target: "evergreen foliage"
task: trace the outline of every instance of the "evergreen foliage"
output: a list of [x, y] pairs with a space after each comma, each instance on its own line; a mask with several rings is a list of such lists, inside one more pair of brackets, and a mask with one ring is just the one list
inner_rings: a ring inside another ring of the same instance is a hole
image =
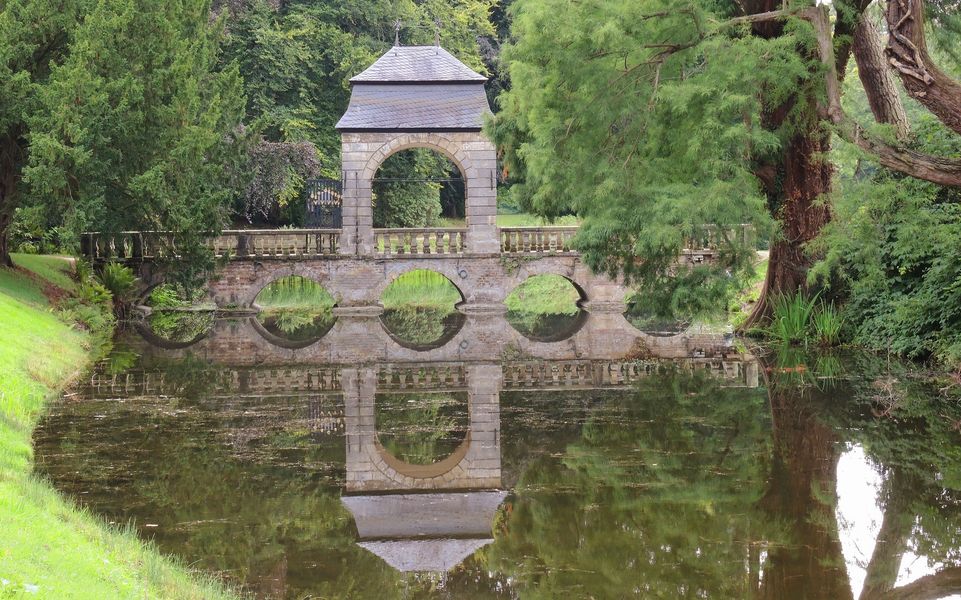
[[[553, 0], [534, 2], [520, 0], [513, 5], [515, 43], [504, 51], [514, 87], [499, 98], [501, 111], [489, 129], [506, 154], [504, 164], [516, 183], [511, 192], [520, 207], [553, 218], [572, 210], [586, 218], [577, 244], [593, 268], [623, 274], [661, 287], [687, 235], [706, 223], [753, 223], [766, 228], [765, 199], [752, 169], [755, 158], [776, 153], [792, 125], [773, 132], [760, 127], [760, 115], [806, 84], [810, 66], [796, 51], [797, 37], [768, 40], [738, 35], [702, 39], [702, 32], [717, 17], [698, 2], [683, 5], [658, 1], [575, 4]], [[748, 270], [750, 249], [731, 241], [718, 268], [696, 268], [688, 283], [675, 283], [674, 304], [689, 304], [684, 291], [729, 272], [740, 275]], [[756, 92], [760, 89], [771, 90], [763, 99]], [[691, 48], [667, 51], [674, 44]], [[664, 41], [651, 48], [651, 40]]]
[[[229, 201], [234, 193], [232, 171], [243, 152], [243, 144], [234, 136], [244, 114], [241, 81], [236, 68], [218, 68], [221, 25], [210, 21], [208, 1], [148, 2], [144, 0], [113, 0], [95, 3], [5, 3], [0, 18], [0, 52], [7, 71], [0, 85], [15, 92], [10, 105], [5, 93], [0, 130], [20, 139], [22, 159], [13, 169], [23, 183], [17, 197], [0, 198], [4, 209], [24, 201], [33, 208], [32, 217], [46, 228], [64, 225], [64, 243], [76, 242], [78, 232], [91, 229], [109, 232], [125, 229], [172, 230], [182, 234], [177, 246], [189, 267], [179, 271], [186, 281], [211, 262], [199, 243], [204, 233], [221, 229]], [[37, 22], [51, 25], [49, 31], [35, 32]], [[24, 39], [29, 35], [39, 36], [28, 44]]]

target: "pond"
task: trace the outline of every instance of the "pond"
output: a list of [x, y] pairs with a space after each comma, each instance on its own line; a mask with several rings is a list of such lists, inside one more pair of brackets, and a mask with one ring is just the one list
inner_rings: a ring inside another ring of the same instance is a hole
[[115, 351], [80, 391], [54, 406], [35, 434], [37, 470], [63, 492], [112, 523], [129, 523], [166, 552], [241, 586], [259, 598], [947, 598], [961, 590], [961, 408], [946, 392], [930, 386], [908, 366], [866, 355], [818, 356], [785, 353], [755, 358], [726, 341], [695, 336], [645, 336], [625, 323], [623, 315], [591, 315], [567, 337], [518, 333], [505, 315], [468, 316], [446, 344], [421, 351], [396, 342], [381, 318], [340, 317], [320, 339], [305, 347], [278, 346], [255, 322], [219, 319], [189, 344], [159, 344], [133, 329], [119, 336]]

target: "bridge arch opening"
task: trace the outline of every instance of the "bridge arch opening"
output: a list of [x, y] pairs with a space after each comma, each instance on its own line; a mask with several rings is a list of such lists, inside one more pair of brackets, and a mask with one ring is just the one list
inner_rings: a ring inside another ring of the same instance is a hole
[[381, 296], [384, 312], [380, 317], [385, 330], [396, 342], [404, 347], [419, 351], [426, 351], [445, 346], [459, 332], [465, 321], [465, 316], [457, 310], [457, 305], [465, 300], [462, 293], [452, 281], [441, 273], [424, 269], [415, 269], [399, 275], [385, 288]]
[[470, 445], [470, 434], [469, 399], [466, 391], [428, 391], [415, 393], [382, 393], [375, 396], [375, 424], [377, 432], [377, 451], [389, 466], [402, 475], [414, 478], [430, 478], [443, 476], [463, 460]]
[[374, 228], [399, 228], [462, 227], [466, 216], [466, 173], [455, 157], [443, 148], [424, 145], [416, 145], [392, 151], [377, 167], [371, 181], [371, 205]]
[[505, 302], [508, 308], [507, 319], [513, 328], [525, 337], [533, 341], [548, 343], [566, 340], [577, 333], [590, 316], [580, 305], [588, 299], [585, 291], [569, 278], [555, 274], [538, 274], [527, 279], [511, 291]]
[[316, 342], [331, 330], [336, 320], [332, 310], [336, 303], [335, 298], [319, 283], [303, 276], [291, 275], [276, 279], [269, 283], [259, 292], [254, 301], [254, 305], [259, 311], [253, 322], [255, 329], [270, 342], [278, 346], [296, 349]]

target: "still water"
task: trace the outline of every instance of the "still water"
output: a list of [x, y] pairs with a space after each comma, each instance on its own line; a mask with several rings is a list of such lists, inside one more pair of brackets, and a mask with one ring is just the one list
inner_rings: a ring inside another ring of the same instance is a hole
[[118, 338], [117, 349], [80, 392], [57, 405], [36, 431], [37, 469], [58, 488], [113, 523], [130, 523], [162, 549], [265, 598], [743, 598], [800, 599], [947, 598], [961, 590], [961, 413], [955, 391], [931, 388], [905, 366], [868, 356], [746, 355], [723, 340], [688, 332], [675, 338], [645, 336], [627, 326], [621, 315], [588, 315], [564, 336], [517, 331], [502, 316], [467, 316], [455, 327], [444, 323], [441, 347], [399, 344], [381, 318], [340, 318], [312, 344], [277, 345], [272, 332], [250, 320], [218, 320], [188, 343], [169, 343], [131, 331]]

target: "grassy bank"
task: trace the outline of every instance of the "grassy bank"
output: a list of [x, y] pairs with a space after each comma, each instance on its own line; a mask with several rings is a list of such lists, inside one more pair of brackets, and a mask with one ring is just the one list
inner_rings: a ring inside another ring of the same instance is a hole
[[28, 270], [0, 270], [0, 459], [0, 598], [137, 598], [230, 598], [218, 582], [187, 570], [138, 539], [133, 532], [116, 530], [62, 497], [47, 483], [32, 474], [31, 434], [46, 405], [87, 370], [93, 357], [91, 335], [65, 322], [50, 303], [51, 297], [66, 301], [74, 291], [75, 285], [68, 276], [69, 262], [51, 257], [23, 256], [16, 260]]

